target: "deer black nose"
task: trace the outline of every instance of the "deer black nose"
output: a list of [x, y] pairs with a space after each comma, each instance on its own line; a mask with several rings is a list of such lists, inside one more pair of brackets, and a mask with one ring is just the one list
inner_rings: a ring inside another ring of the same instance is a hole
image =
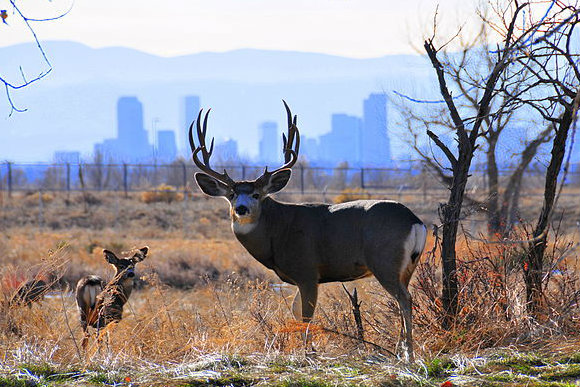
[[247, 214], [249, 213], [249, 209], [245, 206], [244, 205], [240, 205], [235, 208], [235, 211], [237, 214], [242, 216]]
[[135, 273], [131, 271], [130, 270], [127, 274], [127, 277], [132, 278], [135, 276]]

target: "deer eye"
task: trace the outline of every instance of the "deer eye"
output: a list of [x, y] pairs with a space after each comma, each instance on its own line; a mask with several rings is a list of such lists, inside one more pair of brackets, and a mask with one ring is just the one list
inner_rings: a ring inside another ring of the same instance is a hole
[[252, 198], [257, 199], [261, 196], [260, 195], [256, 193], [252, 195]]

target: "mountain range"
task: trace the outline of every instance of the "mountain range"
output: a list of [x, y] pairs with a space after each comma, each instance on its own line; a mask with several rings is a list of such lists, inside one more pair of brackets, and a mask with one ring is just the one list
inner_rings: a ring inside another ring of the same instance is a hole
[[[331, 113], [341, 113], [362, 116], [362, 102], [372, 92], [384, 92], [394, 99], [393, 90], [416, 95], [422, 98], [433, 97], [437, 90], [428, 60], [418, 55], [393, 55], [370, 59], [355, 59], [312, 53], [247, 49], [220, 53], [202, 53], [176, 57], [160, 57], [131, 49], [118, 47], [97, 49], [69, 41], [50, 41], [41, 44], [52, 66], [52, 72], [44, 79], [26, 88], [12, 92], [13, 103], [28, 111], [11, 115], [7, 98], [0, 99], [0, 129], [3, 139], [0, 143], [0, 158], [15, 161], [49, 161], [56, 150], [77, 150], [89, 158], [95, 143], [116, 136], [116, 102], [120, 96], [136, 96], [143, 103], [145, 127], [148, 131], [166, 129], [176, 130], [179, 149], [187, 148], [185, 115], [183, 97], [198, 94], [203, 108], [212, 108], [209, 126], [211, 134], [219, 139], [230, 138], [237, 140], [241, 154], [251, 158], [258, 152], [258, 125], [265, 120], [278, 122], [281, 132], [285, 127], [285, 114], [281, 100], [285, 99], [297, 116], [302, 135], [312, 138], [330, 131]], [[2, 77], [13, 80], [22, 79], [21, 68], [25, 77], [31, 78], [46, 68], [35, 44], [21, 44], [0, 48]], [[388, 114], [393, 157], [399, 157], [409, 152], [401, 139], [406, 134], [398, 128], [395, 110], [391, 107]]]

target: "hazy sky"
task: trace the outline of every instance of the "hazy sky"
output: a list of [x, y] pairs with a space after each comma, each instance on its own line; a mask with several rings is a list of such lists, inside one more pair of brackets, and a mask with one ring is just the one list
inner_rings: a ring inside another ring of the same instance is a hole
[[[414, 52], [408, 36], [413, 36], [416, 44], [422, 41], [417, 31], [425, 32], [432, 20], [434, 11], [439, 3], [439, 12], [454, 24], [465, 19], [466, 9], [473, 10], [475, 1], [444, 0], [187, 0], [153, 1], [143, 0], [28, 0], [16, 2], [27, 16], [33, 18], [50, 18], [71, 7], [70, 13], [57, 21], [32, 24], [41, 40], [73, 40], [93, 47], [124, 46], [163, 56], [173, 56], [208, 51], [225, 51], [243, 48], [251, 48], [315, 52], [362, 58], [375, 57], [389, 54]], [[0, 0], [0, 9], [9, 10], [8, 26], [0, 24], [0, 47], [32, 40], [18, 16], [13, 14], [8, 0]]]

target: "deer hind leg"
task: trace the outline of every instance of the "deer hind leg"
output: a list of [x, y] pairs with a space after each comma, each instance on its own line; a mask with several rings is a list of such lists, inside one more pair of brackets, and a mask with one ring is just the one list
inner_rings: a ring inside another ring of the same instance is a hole
[[81, 346], [84, 351], [86, 351], [89, 339], [89, 332], [87, 328], [85, 327], [83, 327], [83, 337], [81, 342]]
[[407, 362], [414, 362], [412, 333], [412, 298], [406, 287], [401, 286], [400, 290], [395, 297], [396, 297], [398, 303], [401, 316], [401, 325], [400, 340], [402, 340], [403, 346], [403, 353]]
[[[414, 361], [413, 351], [412, 330], [412, 301], [411, 296], [406, 287], [405, 281], [399, 278], [393, 278], [393, 273], [385, 270], [381, 271], [379, 270], [374, 272], [375, 276], [379, 282], [387, 292], [395, 298], [398, 304], [401, 318], [401, 328], [399, 338], [399, 343], [402, 343], [405, 360], [410, 362]], [[396, 347], [400, 347], [398, 343]]]
[[84, 309], [79, 309], [80, 315], [80, 323], [83, 333], [83, 338], [81, 342], [81, 346], [84, 351], [86, 351], [89, 339], [89, 332], [87, 318], [87, 311], [83, 310]]

